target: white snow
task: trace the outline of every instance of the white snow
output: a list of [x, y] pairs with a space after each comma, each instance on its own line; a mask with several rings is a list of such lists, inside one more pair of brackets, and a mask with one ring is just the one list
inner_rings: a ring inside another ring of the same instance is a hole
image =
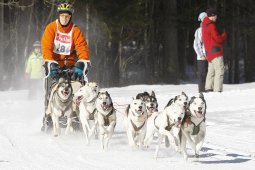
[[117, 169], [144, 170], [167, 170], [165, 169], [175, 170], [255, 170], [255, 164], [255, 83], [246, 83], [248, 84], [230, 85], [224, 85], [224, 92], [220, 93], [205, 93], [204, 95], [207, 102], [207, 135], [199, 159], [195, 159], [193, 151], [189, 148], [188, 152], [190, 156], [188, 162], [184, 161], [181, 155], [177, 153], [172, 149], [161, 147], [159, 153], [159, 157], [156, 161], [153, 157], [155, 149], [155, 140], [148, 150], [132, 150], [128, 144], [126, 135], [123, 124], [123, 115], [126, 105], [131, 102], [131, 97], [141, 92], [154, 90], [158, 99], [159, 105], [159, 110], [162, 110], [169, 100], [183, 91], [190, 97], [197, 94], [197, 84], [173, 85], [137, 85], [120, 88], [112, 88], [106, 89], [111, 95], [116, 106], [118, 119], [114, 135], [110, 142], [109, 151], [101, 151], [99, 140], [93, 139], [88, 147], [85, 143], [84, 135], [80, 132], [72, 133], [66, 136], [63, 132], [60, 137], [55, 137], [51, 134], [47, 134], [40, 131], [42, 123], [43, 111], [43, 99], [32, 100], [27, 100], [28, 90], [0, 92], [0, 169], [9, 170], [17, 169], [20, 170], [39, 170], [44, 169], [51, 170], [87, 170], [96, 169], [113, 170]]

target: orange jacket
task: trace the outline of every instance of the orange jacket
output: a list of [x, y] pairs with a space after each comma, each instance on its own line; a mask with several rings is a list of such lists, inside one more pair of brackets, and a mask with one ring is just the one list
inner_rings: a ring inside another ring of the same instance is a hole
[[[64, 61], [66, 60], [68, 66], [74, 66], [77, 60], [76, 54], [79, 58], [77, 59], [88, 60], [89, 62], [90, 58], [89, 55], [89, 51], [86, 40], [85, 39], [83, 34], [76, 24], [73, 29], [72, 36], [72, 41], [71, 54], [69, 55], [63, 55], [57, 54], [53, 52], [54, 48], [54, 39], [56, 34], [57, 26], [56, 21], [54, 21], [47, 25], [41, 40], [42, 44], [42, 52], [44, 60], [56, 60], [62, 68], [64, 65]], [[66, 27], [62, 27], [58, 20], [58, 30], [63, 33], [67, 33], [71, 31], [73, 24], [73, 22], [69, 22], [71, 23]], [[77, 51], [75, 55], [74, 48]]]

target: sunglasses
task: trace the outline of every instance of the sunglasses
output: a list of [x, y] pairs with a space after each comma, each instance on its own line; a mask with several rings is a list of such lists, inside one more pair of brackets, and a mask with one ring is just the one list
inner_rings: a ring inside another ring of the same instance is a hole
[[71, 15], [67, 14], [60, 14], [59, 16], [62, 18], [67, 18], [67, 19], [71, 17]]

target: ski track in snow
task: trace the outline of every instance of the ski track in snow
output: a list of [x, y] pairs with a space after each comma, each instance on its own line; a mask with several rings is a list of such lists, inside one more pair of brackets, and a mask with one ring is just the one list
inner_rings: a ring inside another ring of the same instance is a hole
[[194, 153], [188, 146], [188, 151], [189, 157], [188, 161], [184, 161], [181, 155], [170, 149], [161, 146], [157, 160], [153, 159], [156, 141], [154, 140], [151, 146], [146, 150], [132, 150], [128, 145], [127, 137], [123, 125], [123, 114], [125, 110], [125, 106], [131, 101], [131, 97], [140, 92], [154, 90], [158, 99], [159, 105], [161, 111], [169, 99], [183, 91], [190, 97], [196, 94], [197, 85], [182, 85], [178, 86], [170, 85], [161, 86], [157, 85], [147, 86], [148, 85], [134, 86], [130, 86], [122, 88], [113, 88], [107, 89], [116, 104], [117, 112], [117, 123], [114, 135], [110, 142], [108, 151], [101, 151], [99, 140], [92, 138], [90, 145], [86, 145], [83, 132], [75, 132], [65, 136], [64, 129], [59, 137], [55, 137], [51, 134], [46, 134], [39, 131], [42, 124], [43, 108], [43, 100], [39, 100], [29, 101], [23, 98], [27, 95], [27, 91], [21, 91], [1, 92], [0, 101], [1, 112], [0, 129], [0, 169], [55, 169], [59, 169], [63, 170], [68, 169], [133, 169], [151, 169], [196, 170], [210, 169], [253, 170], [255, 163], [255, 137], [254, 133], [255, 125], [255, 107], [253, 102], [255, 95], [255, 83], [251, 84], [238, 85], [226, 85], [226, 92], [220, 93], [210, 93], [204, 94], [208, 106], [206, 122], [207, 122], [207, 135], [199, 159], [194, 157]]

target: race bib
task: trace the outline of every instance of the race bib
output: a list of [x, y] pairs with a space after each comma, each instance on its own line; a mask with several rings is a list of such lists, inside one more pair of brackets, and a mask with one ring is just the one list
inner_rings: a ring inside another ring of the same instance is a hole
[[63, 33], [58, 30], [58, 21], [56, 21], [57, 23], [57, 27], [56, 34], [54, 40], [54, 53], [64, 55], [69, 55], [71, 54], [72, 40], [72, 33], [74, 25], [73, 26], [70, 32], [68, 33]]

